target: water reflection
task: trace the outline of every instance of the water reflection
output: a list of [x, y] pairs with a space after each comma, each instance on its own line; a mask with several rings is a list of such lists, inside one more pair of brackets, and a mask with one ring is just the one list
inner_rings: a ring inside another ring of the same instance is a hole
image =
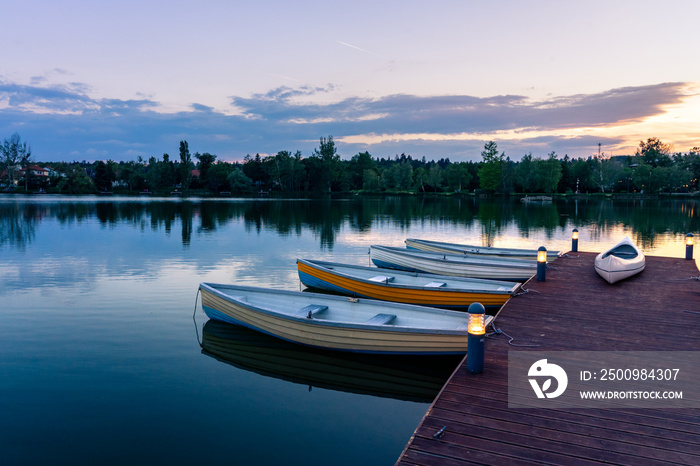
[[548, 240], [575, 227], [589, 229], [591, 241], [603, 241], [613, 229], [625, 228], [643, 249], [654, 248], [663, 235], [683, 236], [688, 232], [700, 232], [700, 218], [697, 200], [617, 200], [575, 199], [559, 200], [549, 203], [523, 203], [515, 199], [444, 198], [390, 197], [377, 198], [356, 198], [344, 200], [210, 200], [200, 199], [171, 201], [166, 199], [135, 200], [128, 198], [106, 200], [102, 198], [62, 199], [47, 201], [38, 198], [0, 197], [0, 244], [22, 249], [34, 239], [36, 228], [41, 221], [54, 220], [63, 225], [68, 226], [95, 219], [103, 226], [127, 225], [143, 230], [163, 231], [167, 234], [179, 227], [182, 245], [189, 246], [194, 235], [208, 235], [234, 221], [243, 221], [247, 232], [261, 234], [263, 230], [272, 231], [281, 236], [300, 235], [309, 229], [317, 237], [322, 249], [332, 250], [344, 225], [361, 234], [383, 228], [388, 222], [394, 230], [408, 230], [418, 225], [446, 226], [463, 231], [477, 229], [483, 246], [493, 246], [501, 238], [515, 230], [523, 240], [542, 232]]
[[202, 333], [202, 353], [239, 368], [275, 378], [309, 386], [339, 391], [385, 397], [406, 401], [429, 402], [433, 400], [463, 357], [363, 355], [314, 349], [291, 343], [242, 327], [210, 320], [204, 326]]

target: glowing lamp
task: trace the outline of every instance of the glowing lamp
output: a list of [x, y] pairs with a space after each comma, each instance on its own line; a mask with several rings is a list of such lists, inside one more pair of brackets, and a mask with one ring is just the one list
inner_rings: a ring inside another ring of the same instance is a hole
[[485, 330], [485, 309], [482, 304], [475, 302], [470, 305], [468, 309], [468, 331], [467, 354], [467, 370], [471, 373], [481, 373], [484, 369]]
[[692, 260], [693, 258], [693, 250], [694, 238], [692, 233], [688, 233], [686, 236], [686, 260]]
[[579, 233], [577, 229], [575, 227], [572, 232], [572, 249], [571, 247], [572, 252], [577, 252], [578, 250], [578, 243]]
[[546, 272], [547, 254], [546, 247], [542, 246], [538, 248], [537, 257], [537, 281], [546, 281]]
[[475, 313], [472, 308], [475, 305], [471, 305], [469, 309], [468, 320], [468, 333], [475, 335], [485, 335], [485, 312], [480, 304], [476, 303], [478, 305], [481, 306], [481, 310], [479, 313], [478, 306]]

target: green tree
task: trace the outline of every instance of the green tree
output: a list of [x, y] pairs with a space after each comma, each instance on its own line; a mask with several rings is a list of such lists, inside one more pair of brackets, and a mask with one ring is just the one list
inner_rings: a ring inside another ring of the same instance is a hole
[[641, 158], [643, 163], [652, 167], [668, 167], [672, 164], [672, 160], [670, 156], [671, 146], [663, 143], [656, 137], [648, 138], [646, 142], [641, 141], [635, 155]]
[[426, 168], [422, 166], [414, 170], [414, 184], [418, 192], [424, 192], [426, 191], [425, 187], [427, 182], [428, 174]]
[[264, 162], [259, 153], [252, 157], [248, 154], [244, 159], [242, 168], [243, 172], [252, 182], [260, 187], [267, 186], [271, 184], [269, 169], [265, 166], [270, 164]]
[[197, 167], [200, 173], [200, 181], [202, 185], [207, 186], [208, 182], [208, 174], [209, 170], [216, 161], [216, 155], [206, 152], [202, 154], [197, 153], [195, 156], [199, 162]]
[[502, 186], [502, 165], [505, 155], [504, 153], [498, 154], [497, 144], [493, 141], [490, 141], [485, 144], [484, 149], [481, 153], [483, 161], [478, 173], [481, 187], [489, 191], [496, 191]]
[[175, 185], [174, 164], [171, 160], [170, 162], [170, 157], [168, 153], [164, 153], [162, 162], [159, 163], [160, 169], [160, 179], [158, 185], [161, 188], [171, 188]]
[[352, 157], [350, 161], [349, 168], [351, 175], [352, 183], [354, 188], [363, 188], [365, 179], [366, 170], [374, 170], [376, 174], [377, 167], [376, 163], [368, 152], [366, 152], [359, 153]]
[[428, 171], [427, 175], [426, 184], [431, 187], [433, 191], [441, 191], [443, 182], [442, 170], [438, 164], [433, 164]]
[[334, 184], [339, 180], [340, 159], [333, 138], [329, 134], [328, 139], [321, 137], [319, 148], [315, 149], [311, 158], [319, 160], [317, 166], [320, 178], [318, 181], [318, 186], [321, 190], [331, 192]]
[[65, 173], [67, 177], [61, 178], [57, 186], [60, 192], [66, 194], [90, 194], [96, 191], [94, 183], [86, 173], [84, 168], [78, 165], [74, 165]]
[[191, 156], [188, 144], [186, 140], [182, 140], [179, 147], [180, 161], [180, 179], [183, 189], [188, 189], [191, 181], [192, 175], [192, 165]]
[[579, 192], [586, 193], [593, 189], [593, 185], [591, 183], [591, 166], [586, 159], [578, 158], [572, 163], [572, 178], [575, 183], [573, 189], [575, 192], [577, 188]]
[[219, 160], [208, 170], [207, 180], [207, 188], [216, 193], [223, 191], [230, 191], [229, 176], [234, 169], [234, 166], [229, 163]]
[[363, 174], [362, 189], [366, 191], [378, 191], [380, 186], [378, 174], [376, 170], [372, 169], [366, 169]]
[[645, 193], [658, 193], [666, 183], [664, 178], [667, 174], [663, 167], [653, 167], [644, 163], [642, 163], [635, 167], [632, 173], [632, 179], [635, 185]]
[[541, 184], [542, 191], [546, 193], [554, 193], [558, 185], [562, 175], [561, 166], [558, 160], [555, 152], [550, 152], [546, 160], [537, 160], [537, 166], [536, 170]]
[[244, 171], [240, 167], [235, 167], [228, 177], [228, 182], [230, 186], [233, 193], [245, 194], [253, 191], [253, 182], [249, 177], [245, 175]]
[[537, 173], [534, 167], [532, 154], [528, 153], [523, 156], [515, 171], [516, 183], [521, 187], [523, 192], [528, 193], [534, 192], [538, 189], [539, 183]]
[[2, 168], [7, 174], [10, 186], [14, 185], [18, 166], [25, 166], [25, 171], [30, 162], [31, 154], [31, 149], [26, 141], [22, 142], [19, 134], [15, 132], [11, 135], [9, 139], [5, 139], [0, 148], [2, 152]]
[[592, 165], [592, 174], [591, 181], [604, 193], [606, 189], [611, 190], [614, 183], [622, 172], [623, 168], [620, 163], [610, 159], [605, 159], [604, 156], [593, 158], [594, 162]]
[[293, 156], [290, 151], [280, 151], [273, 157], [269, 158], [269, 164], [270, 168], [269, 173], [273, 185], [286, 192], [292, 192], [300, 190], [301, 185], [301, 181], [303, 177], [303, 165], [301, 161], [301, 152], [297, 151]]
[[501, 162], [502, 170], [502, 174], [501, 178], [502, 182], [502, 191], [505, 193], [510, 193], [514, 190], [515, 177], [515, 173], [516, 163], [507, 157]]
[[112, 184], [113, 179], [108, 172], [108, 165], [102, 161], [98, 161], [95, 168], [95, 173], [94, 182], [95, 186], [98, 191], [107, 191], [111, 190]]
[[459, 162], [450, 164], [445, 171], [445, 179], [448, 186], [452, 191], [459, 192], [467, 188], [471, 180], [471, 175], [469, 171], [468, 164], [463, 162]]

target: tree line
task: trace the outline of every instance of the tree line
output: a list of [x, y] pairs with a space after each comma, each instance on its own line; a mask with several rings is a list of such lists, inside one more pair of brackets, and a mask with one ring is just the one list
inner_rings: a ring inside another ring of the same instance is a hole
[[[560, 157], [553, 151], [543, 158], [527, 153], [517, 162], [498, 149], [496, 142], [488, 141], [481, 152], [482, 160], [478, 162], [452, 162], [446, 157], [433, 162], [403, 154], [390, 158], [375, 158], [368, 152], [361, 152], [346, 160], [341, 159], [332, 136], [320, 138], [319, 145], [309, 157], [303, 157], [301, 152], [280, 151], [273, 156], [247, 155], [242, 162], [227, 162], [208, 152], [191, 154], [187, 140], [180, 141], [178, 158], [172, 159], [166, 152], [161, 158], [151, 157], [147, 160], [140, 157], [135, 161], [64, 162], [41, 164], [32, 160], [31, 149], [16, 132], [1, 145], [0, 185], [6, 190], [18, 189], [77, 194], [108, 192], [133, 193], [137, 192], [168, 193], [173, 191], [212, 194], [228, 193], [240, 195], [260, 193], [331, 193], [354, 192], [383, 193], [455, 193], [459, 192], [518, 193], [582, 193], [637, 192], [652, 193], [696, 192], [700, 176], [700, 148], [695, 147], [686, 153], [673, 153], [671, 147], [654, 137], [641, 142], [634, 155], [609, 157], [602, 153], [585, 158]], [[48, 178], [33, 176], [29, 166], [51, 167], [57, 175]]]

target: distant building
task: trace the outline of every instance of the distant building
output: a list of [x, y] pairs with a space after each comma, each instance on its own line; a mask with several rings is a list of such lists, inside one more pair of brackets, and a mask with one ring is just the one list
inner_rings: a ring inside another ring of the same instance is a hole
[[28, 168], [31, 177], [35, 177], [41, 179], [49, 179], [50, 175], [49, 170], [45, 168], [38, 165], [30, 165], [27, 169], [23, 168], [19, 169], [17, 172], [19, 178], [24, 178], [26, 174]]

